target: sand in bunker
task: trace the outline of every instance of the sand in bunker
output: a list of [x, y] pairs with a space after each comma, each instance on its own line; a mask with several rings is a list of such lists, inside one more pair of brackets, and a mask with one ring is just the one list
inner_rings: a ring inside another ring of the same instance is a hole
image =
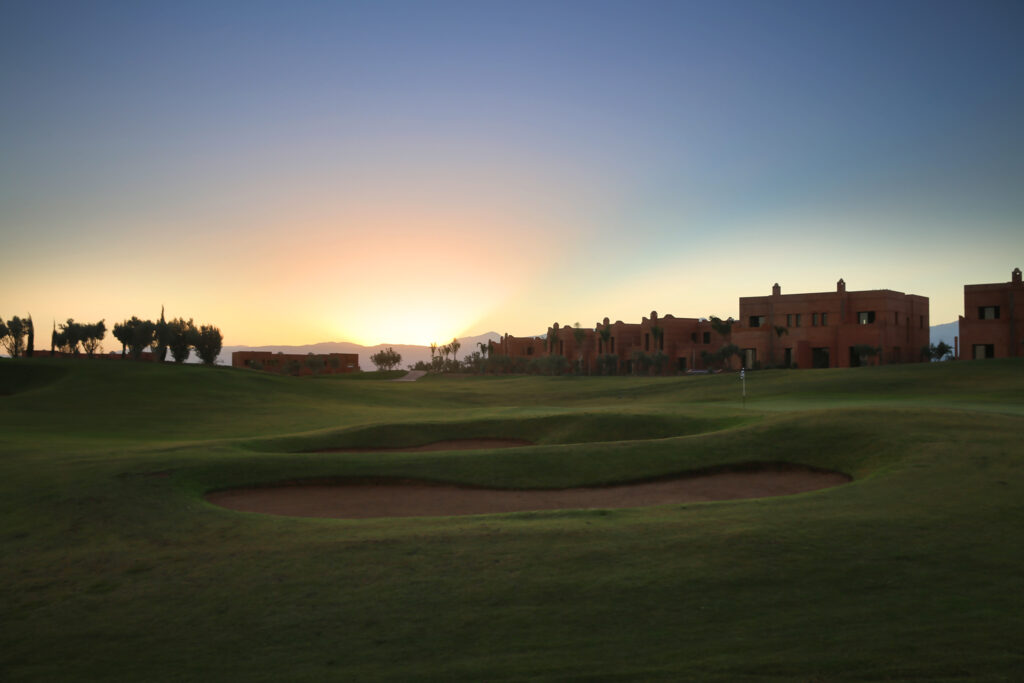
[[550, 490], [499, 490], [410, 481], [384, 483], [352, 482], [332, 484], [298, 484], [220, 491], [206, 496], [211, 503], [234, 510], [303, 517], [350, 518], [437, 516], [465, 515], [558, 509], [625, 508], [677, 503], [780, 496], [835, 486], [850, 481], [846, 475], [790, 466], [752, 471], [730, 471], [654, 482], [609, 487]]

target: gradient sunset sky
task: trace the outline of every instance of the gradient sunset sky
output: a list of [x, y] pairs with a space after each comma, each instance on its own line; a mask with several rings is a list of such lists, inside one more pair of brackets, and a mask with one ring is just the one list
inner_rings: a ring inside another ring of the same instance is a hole
[[635, 322], [652, 310], [684, 317], [737, 315], [737, 297], [769, 294], [775, 281], [785, 293], [831, 291], [842, 277], [851, 290], [888, 288], [930, 297], [933, 325], [957, 319], [965, 283], [1004, 282], [1024, 257], [1024, 2], [971, 2], [738, 2], [71, 2], [0, 0], [0, 318], [31, 313], [39, 330], [70, 317], [85, 322], [166, 315], [219, 325], [228, 344], [298, 344], [334, 340], [422, 344], [486, 332], [540, 334], [553, 322], [590, 325], [604, 317]]

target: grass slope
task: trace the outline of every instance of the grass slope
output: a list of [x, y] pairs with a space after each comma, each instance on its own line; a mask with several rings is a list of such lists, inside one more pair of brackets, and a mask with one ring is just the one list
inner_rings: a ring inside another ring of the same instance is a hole
[[[497, 680], [1013, 680], [1024, 667], [1024, 547], [1024, 365], [1018, 361], [970, 362], [841, 370], [749, 373], [747, 404], [741, 404], [736, 375], [676, 378], [430, 378], [414, 383], [293, 379], [231, 369], [37, 359], [0, 362], [0, 608], [0, 677], [4, 680]], [[206, 504], [201, 494], [220, 487], [322, 476], [400, 476], [508, 487], [569, 486], [627, 481], [749, 461], [787, 461], [848, 472], [855, 482], [838, 488], [782, 498], [616, 510], [576, 510], [426, 519], [314, 520], [236, 513]], [[468, 436], [521, 436], [538, 444], [525, 449], [416, 453], [308, 453], [309, 448], [345, 445], [401, 445]]]

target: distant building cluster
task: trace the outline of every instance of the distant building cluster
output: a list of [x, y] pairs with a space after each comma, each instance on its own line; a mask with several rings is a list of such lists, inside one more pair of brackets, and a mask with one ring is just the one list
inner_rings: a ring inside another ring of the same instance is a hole
[[337, 353], [321, 354], [290, 354], [256, 351], [237, 351], [232, 353], [232, 368], [246, 368], [291, 375], [335, 374], [360, 372], [358, 354]]
[[[562, 356], [568, 364], [587, 374], [631, 373], [641, 364], [660, 373], [698, 372], [716, 368], [828, 368], [927, 361], [930, 335], [929, 298], [890, 290], [849, 291], [841, 278], [832, 292], [784, 294], [776, 283], [770, 295], [739, 298], [739, 320], [680, 318], [653, 312], [638, 323], [610, 322], [608, 318], [588, 329], [554, 323], [543, 337], [515, 337], [507, 334], [491, 345], [490, 355], [515, 359]], [[992, 358], [1024, 355], [1019, 321], [1024, 317], [1024, 295], [1020, 269], [1015, 269], [1010, 283], [965, 285], [965, 316], [960, 317], [960, 340], [953, 356], [959, 358]]]

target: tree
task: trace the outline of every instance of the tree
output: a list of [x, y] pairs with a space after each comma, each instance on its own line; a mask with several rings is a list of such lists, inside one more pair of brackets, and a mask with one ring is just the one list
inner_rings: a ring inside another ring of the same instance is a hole
[[451, 350], [452, 357], [457, 369], [457, 356], [458, 352], [461, 347], [461, 343], [459, 342], [457, 338], [453, 338], [452, 342], [450, 342], [449, 346]]
[[723, 346], [719, 351], [719, 355], [724, 365], [729, 365], [730, 359], [732, 356], [736, 356], [739, 360], [742, 368], [745, 359], [744, 358], [742, 350], [734, 344], [729, 343]]
[[24, 350], [24, 338], [27, 333], [27, 321], [23, 320], [19, 316], [15, 316], [6, 322], [6, 333], [2, 338], [2, 342], [11, 358], [15, 358], [21, 356]]
[[577, 372], [584, 373], [583, 362], [583, 344], [586, 337], [586, 331], [582, 329], [579, 322], [576, 322], [573, 327], [572, 332], [577, 352]]
[[731, 328], [735, 322], [733, 318], [731, 317], [724, 321], [716, 316], [709, 316], [709, 321], [713, 330], [723, 337], [729, 336], [731, 333]]
[[869, 358], [878, 356], [881, 352], [881, 347], [878, 347], [865, 344], [859, 344], [852, 347], [853, 354], [857, 357], [859, 365], [866, 365]]
[[32, 357], [34, 354], [34, 324], [30, 313], [26, 322], [28, 339], [25, 354], [26, 357]]
[[175, 363], [181, 364], [187, 360], [190, 354], [190, 350], [194, 347], [198, 333], [191, 318], [186, 321], [181, 318], [176, 318], [167, 323], [168, 347]]
[[79, 352], [78, 346], [80, 341], [82, 341], [86, 331], [81, 324], [75, 322], [73, 318], [68, 318], [66, 322], [61, 324], [57, 339], [57, 344], [62, 352], [77, 356]]
[[131, 328], [127, 324], [127, 320], [123, 323], [115, 323], [112, 329], [112, 334], [122, 345], [121, 357], [124, 358], [126, 354], [126, 350], [131, 340], [132, 332]]
[[310, 368], [311, 373], [315, 374], [321, 371], [325, 366], [326, 362], [323, 356], [309, 352], [305, 361], [305, 365]]
[[380, 370], [391, 370], [400, 365], [401, 361], [401, 355], [394, 351], [392, 347], [388, 347], [387, 349], [383, 349], [376, 353], [370, 356], [370, 361]]
[[953, 349], [943, 341], [940, 341], [938, 345], [932, 344], [929, 348], [929, 354], [931, 358], [937, 361], [943, 361], [952, 353]]
[[222, 347], [223, 338], [219, 329], [212, 325], [202, 325], [199, 329], [198, 334], [195, 338], [194, 347], [198, 355], [204, 364], [210, 366], [214, 365]]
[[0, 343], [3, 343], [6, 347], [6, 338], [8, 337], [9, 333], [8, 329], [4, 320], [0, 317]]
[[169, 326], [165, 319], [164, 308], [162, 305], [160, 319], [155, 323], [154, 330], [154, 338], [152, 344], [152, 350], [155, 360], [161, 362], [165, 361], [170, 341], [171, 334]]
[[606, 324], [602, 327], [598, 326], [597, 332], [602, 342], [602, 350], [606, 353], [610, 352], [609, 344], [611, 337], [611, 330], [609, 324]]
[[123, 344], [122, 357], [124, 353], [125, 346], [134, 360], [139, 360], [145, 348], [149, 347], [153, 341], [155, 330], [155, 325], [152, 321], [140, 319], [134, 315], [132, 318], [121, 323], [115, 323], [112, 334]]
[[92, 358], [97, 350], [101, 348], [101, 343], [106, 333], [106, 329], [104, 319], [96, 323], [80, 325], [80, 332], [79, 337], [88, 358]]
[[781, 336], [790, 334], [788, 328], [783, 326], [775, 325], [774, 330], [777, 336], [777, 337], [781, 338]]
[[639, 350], [635, 350], [631, 352], [632, 369], [634, 375], [648, 374], [651, 364], [651, 359], [649, 355], [643, 351]]

